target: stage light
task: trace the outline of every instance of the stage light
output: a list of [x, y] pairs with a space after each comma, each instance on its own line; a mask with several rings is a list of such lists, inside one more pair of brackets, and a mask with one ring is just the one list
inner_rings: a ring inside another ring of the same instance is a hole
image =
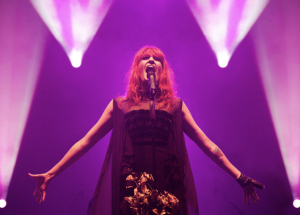
[[0, 199], [0, 208], [4, 208], [6, 205], [6, 201], [4, 199]]
[[296, 208], [300, 208], [300, 200], [299, 199], [295, 199], [293, 202], [293, 206]]
[[222, 68], [225, 68], [228, 64], [230, 57], [230, 53], [227, 52], [227, 50], [222, 50], [224, 51], [221, 51], [218, 53], [217, 54], [218, 65]]
[[84, 54], [80, 51], [73, 49], [71, 52], [69, 57], [72, 65], [73, 67], [77, 68], [81, 66], [81, 62], [83, 55]]
[[269, 108], [284, 164], [292, 192], [293, 199], [299, 198], [300, 194], [300, 133], [300, 87], [299, 83], [300, 79], [300, 66], [299, 62], [300, 56], [300, 42], [299, 38], [300, 32], [300, 28], [295, 28], [295, 23], [300, 23], [300, 2], [296, 0], [287, 1], [283, 0], [278, 0], [278, 2], [269, 5], [263, 16], [256, 25], [252, 32], [261, 79], [263, 84]]
[[230, 59], [236, 47], [245, 36], [267, 4], [269, 0], [245, 0], [241, 1], [237, 0], [197, 0], [186, 0], [195, 18], [198, 23], [216, 56], [217, 57], [218, 65], [223, 68], [227, 66]]
[[0, 45], [0, 128], [0, 194], [1, 204], [5, 206], [5, 201], [19, 149], [35, 89], [43, 56], [46, 34], [47, 30], [39, 19], [31, 4], [27, 1], [9, 0], [11, 1], [0, 1], [0, 19], [1, 24]]
[[62, 45], [72, 64], [75, 68], [80, 67], [83, 56], [85, 52], [97, 31], [103, 20], [113, 0], [66, 0], [62, 1], [52, 0], [31, 0], [32, 4], [59, 43]]

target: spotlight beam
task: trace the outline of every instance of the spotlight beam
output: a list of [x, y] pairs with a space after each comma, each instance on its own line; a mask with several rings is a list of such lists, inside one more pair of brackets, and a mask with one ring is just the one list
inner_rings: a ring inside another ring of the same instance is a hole
[[265, 7], [269, 0], [221, 0], [217, 1], [213, 0], [186, 0], [197, 22], [202, 30], [212, 49], [216, 55], [219, 66], [223, 68], [227, 66], [230, 59], [235, 49], [248, 32]]
[[82, 60], [84, 54], [102, 22], [113, 0], [66, 0], [62, 1], [58, 0], [31, 0], [32, 4], [47, 26], [54, 36], [62, 46], [70, 59], [72, 66], [76, 68], [80, 67]]
[[254, 43], [261, 77], [268, 103], [279, 145], [294, 199], [300, 199], [300, 137], [299, 133], [300, 129], [300, 87], [299, 83], [300, 79], [300, 66], [299, 62], [300, 56], [300, 42], [298, 38], [300, 34], [300, 29], [295, 27], [295, 23], [300, 22], [300, 17], [299, 13], [300, 7], [300, 2], [295, 0], [287, 1], [283, 1], [279, 0], [271, 5], [257, 24], [253, 31]]
[[44, 45], [45, 29], [33, 9], [30, 3], [26, 1], [11, 0], [9, 1], [0, 1], [0, 24], [2, 32], [0, 35], [0, 117], [0, 197], [0, 203], [4, 208], [8, 189], [17, 157], [23, 133], [27, 119], [39, 72], [40, 65], [42, 60]]

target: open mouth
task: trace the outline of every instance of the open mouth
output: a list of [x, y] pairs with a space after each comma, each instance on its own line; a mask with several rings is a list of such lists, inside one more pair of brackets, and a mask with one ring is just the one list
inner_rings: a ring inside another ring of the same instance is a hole
[[149, 64], [147, 65], [146, 66], [146, 71], [150, 70], [154, 70], [155, 72], [156, 68], [155, 64]]

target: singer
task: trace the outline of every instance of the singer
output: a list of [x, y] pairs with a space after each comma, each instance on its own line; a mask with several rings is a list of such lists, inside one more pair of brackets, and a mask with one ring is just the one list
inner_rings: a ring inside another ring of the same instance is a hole
[[[34, 193], [37, 197], [37, 202], [42, 203], [45, 199], [48, 184], [59, 174], [83, 155], [111, 130], [113, 130], [107, 152], [95, 192], [88, 209], [88, 214], [101, 215], [146, 214], [147, 209], [150, 214], [163, 214], [167, 212], [174, 215], [185, 215], [198, 214], [198, 204], [192, 171], [190, 165], [184, 140], [183, 132], [200, 147], [203, 152], [240, 184], [244, 193], [244, 203], [249, 206], [249, 197], [256, 204], [259, 199], [254, 188], [255, 187], [262, 189], [263, 185], [240, 172], [237, 168], [232, 165], [218, 146], [209, 139], [197, 125], [184, 102], [175, 95], [173, 73], [169, 67], [164, 55], [158, 48], [146, 46], [137, 52], [130, 72], [126, 96], [115, 98], [110, 102], [99, 120], [83, 138], [73, 145], [63, 158], [50, 170], [43, 174], [28, 174], [33, 178], [37, 179], [37, 186]], [[154, 119], [150, 117], [151, 106], [155, 114]], [[168, 201], [163, 200], [163, 194], [168, 197]], [[153, 107], [149, 104], [153, 101]]]

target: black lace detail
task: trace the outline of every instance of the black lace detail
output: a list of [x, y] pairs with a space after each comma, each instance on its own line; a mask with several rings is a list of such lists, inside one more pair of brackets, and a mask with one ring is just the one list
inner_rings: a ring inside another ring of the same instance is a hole
[[[131, 139], [133, 145], [152, 145], [152, 126], [150, 118], [150, 114], [149, 110], [145, 110], [141, 109], [142, 110], [134, 110], [129, 112], [125, 114], [124, 119], [125, 125], [128, 130], [128, 133]], [[156, 119], [154, 123], [154, 126], [153, 130], [156, 144], [160, 145], [167, 145], [168, 143], [170, 132], [172, 128], [173, 120], [173, 115], [166, 111], [160, 110], [156, 110]]]

